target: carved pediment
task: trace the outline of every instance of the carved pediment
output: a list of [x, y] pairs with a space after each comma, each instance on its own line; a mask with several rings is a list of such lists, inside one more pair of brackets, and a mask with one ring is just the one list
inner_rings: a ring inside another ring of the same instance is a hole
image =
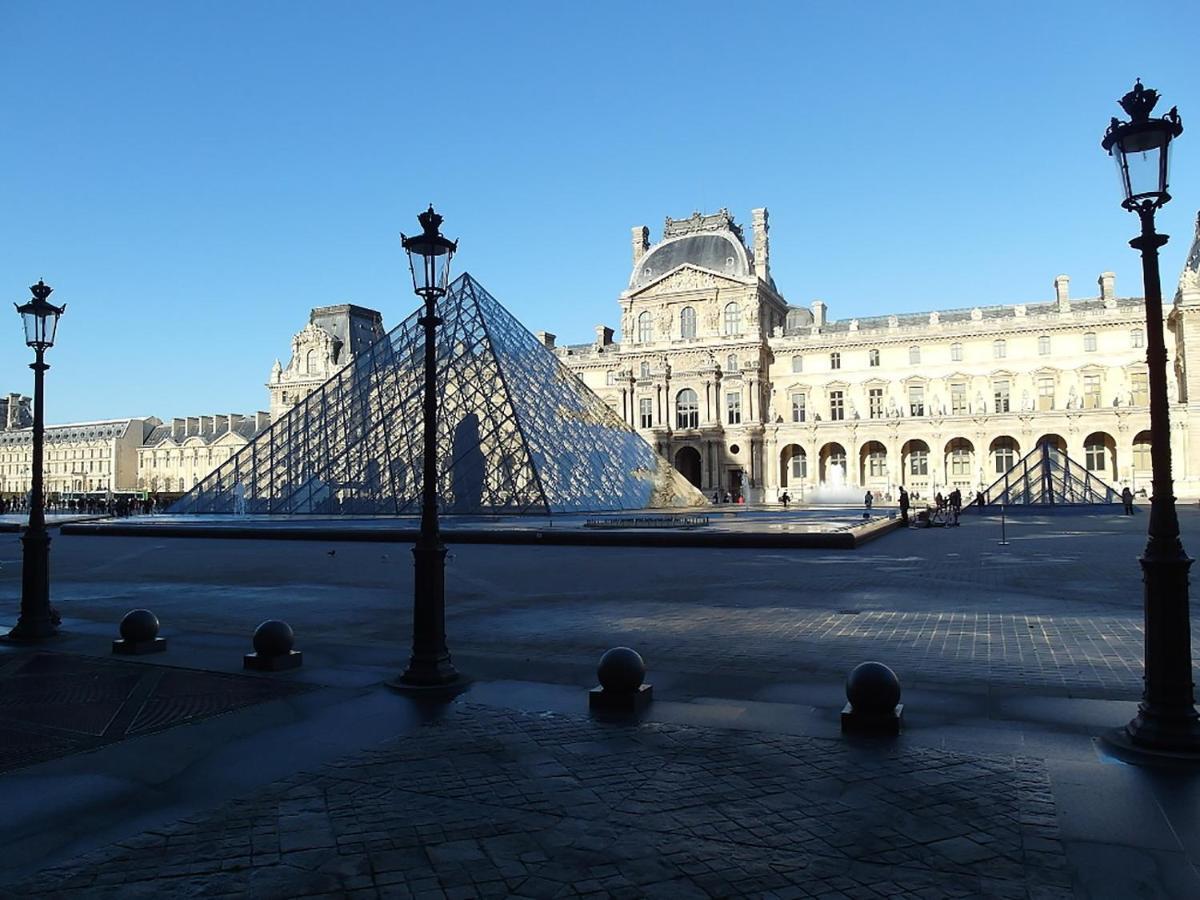
[[742, 286], [742, 281], [690, 264], [683, 264], [674, 269], [636, 291], [632, 296], [641, 297], [687, 291], [706, 290], [713, 290], [725, 287]]

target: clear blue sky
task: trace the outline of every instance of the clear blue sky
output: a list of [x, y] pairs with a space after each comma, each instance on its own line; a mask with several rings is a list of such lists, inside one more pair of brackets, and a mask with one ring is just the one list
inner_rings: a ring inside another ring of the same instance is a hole
[[[1137, 220], [1119, 208], [1116, 178], [1098, 140], [1136, 75], [1180, 108], [1186, 130], [1177, 145], [1172, 178], [1175, 200], [1160, 214], [1168, 301], [1190, 242], [1200, 189], [1200, 3], [996, 3], [460, 2], [76, 2], [0, 3], [0, 279], [9, 301], [27, 299], [27, 285], [44, 276], [69, 307], [52, 354], [47, 406], [49, 421], [150, 414], [165, 417], [264, 408], [268, 371], [314, 306], [349, 301], [379, 308], [390, 328], [414, 306], [397, 235], [430, 200], [445, 214], [447, 235], [461, 239], [459, 261], [531, 328], [586, 342], [595, 323], [618, 324], [617, 296], [629, 275], [629, 228], [646, 223], [657, 238], [664, 217], [728, 206], [743, 223], [756, 205], [771, 211], [773, 274], [790, 303], [825, 299], [833, 317], [1050, 299], [1055, 274], [1069, 273], [1077, 296], [1093, 295], [1100, 271], [1115, 270], [1119, 294], [1141, 294], [1139, 258], [1127, 245]], [[32, 389], [17, 317], [13, 311], [0, 346], [0, 391]]]

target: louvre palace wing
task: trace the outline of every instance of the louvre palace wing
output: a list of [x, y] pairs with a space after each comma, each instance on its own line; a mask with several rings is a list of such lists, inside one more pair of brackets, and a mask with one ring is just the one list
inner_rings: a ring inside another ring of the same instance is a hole
[[[437, 361], [439, 506], [444, 513], [548, 513], [704, 505], [707, 500], [470, 276], [464, 273], [438, 303]], [[193, 488], [171, 508], [179, 513], [387, 515], [419, 512], [422, 483], [422, 396], [423, 332], [415, 312]]]

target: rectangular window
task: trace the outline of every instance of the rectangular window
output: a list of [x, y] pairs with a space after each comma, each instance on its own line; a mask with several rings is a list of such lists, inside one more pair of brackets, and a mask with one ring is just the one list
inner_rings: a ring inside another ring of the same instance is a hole
[[883, 388], [868, 388], [869, 418], [876, 419], [884, 417], [883, 393]]
[[795, 479], [802, 479], [806, 477], [806, 456], [802, 453], [796, 453], [791, 459], [791, 477]]
[[806, 422], [806, 398], [804, 394], [799, 392], [794, 392], [790, 395], [791, 411], [791, 421], [798, 423]]
[[1007, 353], [1007, 348], [1006, 341], [1001, 339], [993, 342], [993, 357], [999, 359], [1005, 358]]
[[919, 364], [921, 360], [920, 346], [913, 346], [909, 348], [909, 360], [910, 364]]
[[1086, 333], [1084, 336], [1084, 348], [1085, 352], [1093, 352], [1097, 350], [1097, 338], [1095, 333]]
[[840, 369], [841, 363], [841, 359], [840, 352], [833, 352], [830, 356], [830, 366], [831, 370], [836, 370]]
[[1131, 374], [1131, 404], [1137, 406], [1144, 406], [1148, 404], [1148, 374], [1145, 372], [1135, 372]]
[[803, 357], [799, 355], [795, 355], [791, 357], [791, 371], [794, 373], [801, 373], [803, 370]]
[[1143, 348], [1145, 345], [1145, 333], [1141, 328], [1130, 331], [1131, 343], [1132, 348]]
[[967, 392], [967, 387], [965, 383], [951, 383], [950, 388], [951, 410], [951, 415], [964, 415], [968, 414]]
[[1105, 454], [1106, 447], [1102, 444], [1092, 443], [1085, 446], [1085, 465], [1088, 470], [1094, 472], [1103, 472], [1105, 468]]
[[870, 477], [879, 478], [886, 476], [886, 457], [884, 453], [880, 452], [871, 452], [868, 457], [868, 470]]
[[1037, 388], [1038, 396], [1037, 407], [1039, 411], [1046, 411], [1054, 409], [1055, 388], [1055, 382], [1053, 377], [1046, 376], [1038, 378]]
[[830, 419], [834, 421], [839, 421], [844, 420], [844, 395], [842, 391], [830, 391]]
[[880, 351], [877, 349], [871, 349], [869, 352], [869, 367], [879, 367], [880, 363]]
[[924, 385], [910, 385], [908, 389], [910, 415], [916, 417], [924, 416], [925, 412], [924, 401]]
[[726, 394], [726, 400], [728, 424], [741, 424], [741, 396], [740, 392]]
[[970, 452], [961, 448], [955, 448], [951, 454], [951, 474], [957, 476], [966, 476], [970, 475]]
[[928, 453], [924, 450], [914, 450], [909, 454], [910, 466], [910, 474], [916, 476], [923, 476], [928, 475]]
[[998, 380], [993, 383], [993, 389], [995, 408], [995, 413], [1006, 413], [1010, 411], [1010, 386], [1008, 380]]
[[1100, 375], [1096, 374], [1084, 375], [1083, 392], [1083, 408], [1088, 409], [1098, 408], [1100, 405], [1101, 381]]
[[963, 357], [963, 352], [961, 343], [955, 343], [950, 346], [951, 361], [962, 361]]
[[1038, 337], [1038, 354], [1044, 356], [1050, 354], [1050, 337], [1047, 335], [1042, 335]]
[[639, 413], [640, 427], [644, 429], [653, 427], [653, 403], [652, 398], [640, 398], [639, 403]]

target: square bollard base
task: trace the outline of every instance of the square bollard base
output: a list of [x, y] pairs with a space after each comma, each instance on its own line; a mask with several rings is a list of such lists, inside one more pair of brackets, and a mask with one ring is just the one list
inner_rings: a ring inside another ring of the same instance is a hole
[[148, 641], [133, 641], [121, 639], [112, 641], [112, 653], [126, 655], [139, 655], [157, 652], [166, 651], [166, 638], [155, 638]]
[[302, 664], [302, 652], [293, 650], [286, 654], [277, 656], [264, 656], [257, 653], [249, 653], [244, 655], [243, 668], [249, 670], [275, 672], [299, 668]]
[[598, 686], [589, 691], [589, 709], [594, 711], [624, 713], [633, 713], [640, 712], [648, 706], [652, 699], [652, 684], [644, 683], [635, 690], [630, 692], [620, 692], [604, 689]]
[[894, 736], [900, 734], [903, 726], [903, 704], [897, 704], [893, 710], [877, 713], [855, 712], [848, 702], [841, 713], [841, 729], [843, 734], [875, 735]]

